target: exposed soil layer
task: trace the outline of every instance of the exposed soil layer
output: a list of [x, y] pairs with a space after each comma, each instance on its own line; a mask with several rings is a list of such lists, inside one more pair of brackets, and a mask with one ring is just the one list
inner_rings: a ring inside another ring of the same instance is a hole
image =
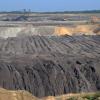
[[9, 100], [73, 100], [71, 99], [78, 100], [91, 100], [89, 99], [95, 100], [99, 100], [100, 98], [100, 92], [87, 93], [73, 94], [69, 94], [57, 96], [53, 97], [55, 96], [51, 96], [40, 98], [36, 98], [38, 97], [33, 96], [28, 92], [21, 90], [22, 91], [17, 90], [19, 91], [13, 91], [0, 88], [0, 99], [3, 100], [7, 100], [9, 97]]

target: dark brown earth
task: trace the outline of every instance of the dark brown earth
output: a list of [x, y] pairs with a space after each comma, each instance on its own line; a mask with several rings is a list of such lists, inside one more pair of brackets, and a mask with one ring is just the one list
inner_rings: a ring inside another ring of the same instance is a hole
[[87, 92], [99, 91], [100, 89], [100, 36], [95, 35], [97, 36], [33, 36], [8, 38], [6, 39], [1, 38], [0, 41], [0, 87], [2, 87], [8, 89], [16, 90], [17, 89], [23, 90], [24, 89], [30, 92], [35, 96], [41, 97], [48, 96], [52, 95], [52, 96], [64, 94], [68, 93]]

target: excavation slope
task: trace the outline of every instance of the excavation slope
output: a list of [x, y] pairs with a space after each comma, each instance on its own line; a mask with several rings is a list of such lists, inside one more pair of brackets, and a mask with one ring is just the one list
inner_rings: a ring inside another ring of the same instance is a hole
[[32, 93], [34, 95], [40, 97], [48, 96], [52, 95], [52, 96], [64, 94], [69, 93], [85, 92], [94, 91], [99, 91], [100, 89], [100, 40], [100, 36], [64, 36], [60, 37], [56, 36], [31, 36], [27, 37], [19, 37], [3, 39], [2, 37], [0, 40], [0, 87], [4, 87], [3, 88], [16, 90], [17, 89], [23, 90], [23, 89], [28, 91]]

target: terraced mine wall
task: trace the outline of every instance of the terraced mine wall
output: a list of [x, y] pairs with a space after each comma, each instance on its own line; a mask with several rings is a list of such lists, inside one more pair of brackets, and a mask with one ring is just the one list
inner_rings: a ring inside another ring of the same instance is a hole
[[75, 25], [67, 26], [58, 26], [60, 25], [56, 26], [33, 26], [32, 24], [29, 24], [25, 25], [17, 27], [5, 27], [7, 26], [3, 27], [4, 26], [0, 27], [0, 37], [6, 37], [4, 38], [11, 37], [22, 36], [26, 36], [31, 35], [29, 36], [36, 35], [45, 35], [43, 36], [47, 35], [51, 36], [52, 35], [58, 36], [65, 35], [71, 35], [69, 36], [76, 35], [99, 35], [100, 33], [100, 26], [98, 25], [77, 25], [73, 26]]

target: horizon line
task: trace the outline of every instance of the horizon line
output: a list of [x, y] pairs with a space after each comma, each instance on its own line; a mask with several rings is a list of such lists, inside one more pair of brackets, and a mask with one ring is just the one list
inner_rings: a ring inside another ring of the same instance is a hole
[[86, 12], [91, 11], [100, 11], [100, 9], [94, 9], [88, 10], [90, 9], [80, 10], [62, 10], [50, 11], [35, 11], [31, 9], [22, 9], [20, 10], [12, 10], [6, 11], [8, 10], [2, 11], [0, 11], [1, 12], [25, 12], [23, 11], [30, 12], [28, 11], [33, 12], [41, 12], [39, 13], [44, 12], [83, 12], [88, 11]]

